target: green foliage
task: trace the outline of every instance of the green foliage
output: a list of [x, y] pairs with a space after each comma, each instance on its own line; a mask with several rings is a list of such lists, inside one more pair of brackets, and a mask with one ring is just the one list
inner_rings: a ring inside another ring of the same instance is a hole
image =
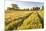
[[17, 4], [12, 4], [12, 8], [18, 9], [19, 8]]

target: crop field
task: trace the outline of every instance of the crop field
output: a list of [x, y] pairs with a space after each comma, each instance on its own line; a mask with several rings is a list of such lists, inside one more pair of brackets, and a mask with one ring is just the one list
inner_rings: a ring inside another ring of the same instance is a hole
[[44, 28], [44, 10], [39, 11], [41, 10], [37, 11], [15, 11], [11, 10], [13, 11], [5, 11], [5, 30], [20, 30], [33, 29], [40, 29]]

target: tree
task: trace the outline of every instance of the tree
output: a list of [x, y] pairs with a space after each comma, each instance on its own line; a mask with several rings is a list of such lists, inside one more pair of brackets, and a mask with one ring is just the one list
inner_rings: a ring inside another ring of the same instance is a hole
[[33, 7], [33, 10], [39, 10], [41, 8], [39, 7]]
[[19, 8], [17, 4], [12, 4], [12, 8], [17, 9]]
[[42, 6], [42, 10], [44, 10], [44, 6]]

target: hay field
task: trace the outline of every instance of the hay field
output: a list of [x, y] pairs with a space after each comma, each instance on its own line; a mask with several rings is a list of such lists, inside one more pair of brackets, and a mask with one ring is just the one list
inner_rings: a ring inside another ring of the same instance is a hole
[[44, 19], [43, 21], [44, 15], [44, 11], [42, 10], [43, 11], [38, 10], [40, 11], [17, 11], [11, 10], [13, 11], [8, 10], [10, 11], [5, 11], [5, 30], [19, 30], [32, 29], [39, 29], [43, 28], [44, 24], [43, 25], [44, 21], [43, 23]]

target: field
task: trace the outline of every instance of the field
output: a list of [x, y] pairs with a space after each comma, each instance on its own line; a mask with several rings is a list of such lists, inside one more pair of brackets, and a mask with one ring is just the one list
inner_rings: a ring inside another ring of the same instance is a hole
[[44, 18], [43, 20], [44, 16], [44, 10], [39, 11], [41, 10], [37, 11], [16, 11], [12, 10], [10, 11], [11, 10], [5, 12], [5, 30], [19, 30], [32, 29], [39, 29], [44, 28]]

